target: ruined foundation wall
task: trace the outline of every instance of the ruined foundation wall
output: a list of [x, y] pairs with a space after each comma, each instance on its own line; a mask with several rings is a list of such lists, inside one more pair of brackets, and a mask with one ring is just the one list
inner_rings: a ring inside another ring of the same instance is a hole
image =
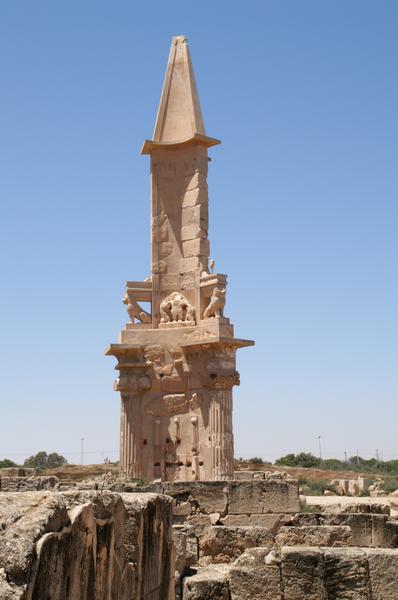
[[171, 500], [165, 496], [146, 494], [125, 495], [123, 499], [117, 494], [110, 492], [87, 492], [80, 491], [63, 493], [49, 492], [0, 493], [0, 600], [145, 600], [172, 600], [174, 596], [174, 554], [172, 540], [172, 523]]

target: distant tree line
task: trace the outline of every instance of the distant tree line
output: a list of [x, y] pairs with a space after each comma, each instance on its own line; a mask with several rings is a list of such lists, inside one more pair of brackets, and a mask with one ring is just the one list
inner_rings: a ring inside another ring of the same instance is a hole
[[274, 464], [280, 466], [310, 468], [320, 468], [326, 470], [351, 470], [361, 472], [369, 472], [373, 473], [378, 472], [386, 474], [398, 474], [398, 460], [382, 461], [375, 458], [365, 459], [359, 456], [353, 456], [348, 458], [347, 462], [335, 458], [325, 459], [322, 460], [310, 453], [302, 452], [298, 454], [288, 454], [277, 459]]
[[24, 461], [23, 465], [19, 465], [9, 459], [0, 460], [0, 468], [20, 467], [21, 466], [29, 468], [35, 468], [41, 470], [46, 469], [57, 468], [67, 464], [68, 462], [66, 458], [59, 454], [55, 452], [48, 454], [44, 451], [41, 451], [36, 454], [31, 456]]

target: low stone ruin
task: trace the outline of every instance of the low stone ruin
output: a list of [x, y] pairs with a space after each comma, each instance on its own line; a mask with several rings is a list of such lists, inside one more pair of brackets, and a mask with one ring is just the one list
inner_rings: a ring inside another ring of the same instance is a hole
[[[109, 490], [77, 489], [81, 484], [75, 482], [71, 490], [59, 491], [62, 482], [55, 482], [55, 490], [23, 491], [35, 484], [32, 476], [26, 478], [25, 484], [7, 485], [11, 491], [0, 491], [0, 600], [233, 600], [398, 600], [398, 522], [391, 514], [384, 498], [307, 498], [307, 505], [300, 499], [297, 481], [284, 473], [263, 473], [258, 476], [229, 481], [155, 482], [145, 487], [129, 482], [101, 479], [101, 485], [109, 485]], [[37, 477], [36, 487], [44, 484], [43, 478]]]
[[169, 497], [152, 494], [133, 494], [126, 497], [107, 491], [45, 492], [0, 493], [0, 600], [78, 600], [82, 599], [117, 600], [174, 598], [174, 551], [172, 539], [172, 501]]

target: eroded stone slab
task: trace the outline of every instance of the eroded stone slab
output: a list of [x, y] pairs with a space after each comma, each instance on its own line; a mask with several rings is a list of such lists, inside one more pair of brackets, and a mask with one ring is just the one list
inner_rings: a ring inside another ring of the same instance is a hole
[[215, 563], [226, 563], [231, 562], [239, 556], [248, 548], [261, 546], [265, 546], [269, 547], [274, 545], [274, 537], [269, 529], [261, 527], [235, 527], [213, 526], [207, 529], [199, 540], [199, 556], [202, 563], [210, 562]]

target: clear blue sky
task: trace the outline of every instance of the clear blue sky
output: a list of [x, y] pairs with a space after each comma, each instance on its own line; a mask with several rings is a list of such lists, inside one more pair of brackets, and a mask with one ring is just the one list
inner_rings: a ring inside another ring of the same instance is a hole
[[86, 462], [101, 461], [101, 453], [116, 459], [118, 447], [119, 396], [112, 389], [115, 360], [102, 354], [108, 343], [115, 342], [127, 316], [121, 300], [125, 281], [149, 275], [149, 159], [138, 154], [142, 140], [151, 136], [172, 35], [188, 35], [208, 134], [224, 141], [213, 151], [209, 181], [212, 254], [219, 272], [229, 273], [228, 315], [234, 322], [237, 336], [256, 339], [256, 347], [241, 350], [237, 360], [242, 382], [235, 394], [234, 424], [237, 457], [258, 455], [272, 459], [288, 451], [317, 451], [317, 436], [321, 434], [324, 454], [342, 457], [345, 450], [371, 456], [377, 447], [384, 458], [398, 457], [398, 237], [398, 77], [398, 3], [394, 1], [232, 1], [174, 2], [11, 0], [0, 3], [0, 41], [1, 345], [1, 411], [0, 456], [21, 460], [40, 449], [63, 452], [71, 461], [79, 460], [80, 438], [85, 437]]

